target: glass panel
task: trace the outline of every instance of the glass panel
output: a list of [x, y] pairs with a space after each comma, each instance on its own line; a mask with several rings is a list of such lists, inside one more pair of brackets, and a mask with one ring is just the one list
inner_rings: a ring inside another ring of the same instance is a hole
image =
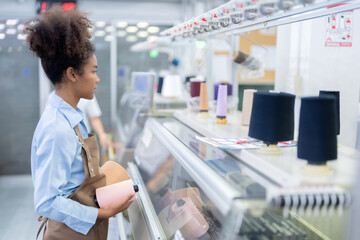
[[178, 121], [173, 119], [158, 120], [163, 123], [164, 127], [166, 128], [185, 145], [193, 152], [213, 169], [218, 175], [222, 176], [225, 180], [239, 191], [239, 195], [243, 198], [253, 198], [264, 199], [266, 194], [266, 189], [259, 183], [267, 182], [260, 176], [256, 175], [245, 166], [221, 150], [204, 143], [196, 140], [196, 135], [200, 135], [197, 132], [187, 127]]
[[135, 159], [154, 208], [163, 229], [168, 239], [181, 236], [187, 239], [219, 239], [224, 219], [222, 215], [198, 185], [177, 161], [175, 157], [162, 145], [156, 137], [152, 135], [147, 141], [143, 134], [142, 140], [140, 141], [135, 153]]

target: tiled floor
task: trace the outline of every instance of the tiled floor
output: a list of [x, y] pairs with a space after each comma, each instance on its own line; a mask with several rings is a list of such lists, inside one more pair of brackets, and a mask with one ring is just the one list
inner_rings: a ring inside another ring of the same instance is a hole
[[[38, 217], [35, 213], [33, 205], [33, 189], [32, 180], [30, 175], [16, 175], [14, 176], [0, 176], [0, 240], [24, 240], [35, 239], [40, 224], [37, 220]], [[109, 222], [109, 231], [108, 240], [119, 240], [119, 230], [117, 224], [116, 218], [111, 218]]]

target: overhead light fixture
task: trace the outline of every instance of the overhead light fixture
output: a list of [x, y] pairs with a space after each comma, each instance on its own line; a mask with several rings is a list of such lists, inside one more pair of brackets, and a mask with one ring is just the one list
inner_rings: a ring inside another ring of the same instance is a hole
[[116, 23], [116, 27], [121, 28], [125, 28], [129, 25], [127, 24], [129, 23], [121, 21]]
[[17, 37], [18, 40], [25, 40], [26, 39], [26, 35], [24, 34], [18, 34]]
[[146, 22], [138, 22], [137, 25], [137, 27], [142, 28], [146, 28], [150, 25]]
[[105, 36], [106, 32], [102, 30], [100, 31], [95, 31], [94, 36], [98, 37], [102, 37]]
[[139, 31], [137, 34], [137, 36], [141, 38], [145, 38], [148, 37], [149, 33], [148, 35], [148, 32], [144, 31]]
[[17, 32], [16, 29], [12, 28], [11, 28], [6, 30], [6, 34], [11, 35], [17, 34], [15, 33]]
[[126, 36], [126, 41], [131, 42], [136, 42], [137, 41], [137, 37], [135, 36], [128, 36], [127, 38]]
[[117, 34], [118, 37], [125, 37], [127, 34], [127, 32], [125, 31], [118, 31]]
[[10, 45], [10, 47], [8, 47], [8, 51], [10, 54], [13, 50], [13, 49]]
[[101, 28], [105, 27], [106, 26], [106, 22], [104, 21], [97, 21], [96, 23], [95, 21], [95, 26]]
[[6, 35], [4, 33], [0, 33], [0, 39], [4, 39]]
[[94, 30], [94, 26], [92, 26], [88, 28], [89, 32], [93, 32]]
[[19, 20], [17, 19], [10, 19], [6, 20], [6, 25], [11, 26], [13, 26], [17, 24]]
[[20, 32], [22, 32], [24, 28], [24, 24], [20, 24], [17, 26], [17, 30]]
[[5, 28], [5, 24], [1, 23], [0, 24], [0, 30], [3, 30]]
[[113, 38], [112, 35], [108, 35], [106, 36], [105, 36], [104, 40], [108, 42], [112, 41]]
[[196, 43], [196, 47], [200, 49], [202, 49], [206, 47], [206, 41], [202, 40], [197, 40]]
[[133, 33], [137, 32], [138, 30], [139, 29], [135, 26], [129, 26], [126, 28], [126, 32]]
[[151, 50], [149, 53], [149, 56], [152, 58], [157, 58], [159, 55], [159, 51], [155, 50]]
[[151, 42], [156, 40], [158, 38], [155, 36], [149, 36], [147, 39], [147, 41]]
[[160, 30], [160, 28], [156, 26], [152, 26], [148, 27], [147, 31], [150, 33], [158, 33]]
[[106, 32], [112, 32], [113, 28], [112, 26], [107, 26], [105, 29]]

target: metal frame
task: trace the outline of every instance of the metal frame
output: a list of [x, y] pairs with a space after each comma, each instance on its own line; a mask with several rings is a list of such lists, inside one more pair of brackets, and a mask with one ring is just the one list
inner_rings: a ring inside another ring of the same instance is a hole
[[166, 239], [165, 233], [163, 231], [160, 223], [156, 213], [154, 209], [147, 191], [137, 167], [134, 163], [130, 162], [129, 164], [128, 162], [128, 169], [130, 170], [131, 176], [134, 182], [140, 186], [139, 188], [139, 192], [137, 193], [138, 197], [137, 200], [141, 209], [141, 211], [145, 213], [145, 218], [149, 227], [149, 231], [150, 231], [154, 240]]
[[[270, 18], [265, 21], [264, 20], [260, 20], [256, 23], [246, 26], [234, 31], [226, 33], [228, 35], [240, 34], [246, 32], [248, 32], [265, 28], [275, 27], [278, 26], [302, 21], [312, 19], [329, 15], [341, 12], [343, 12], [360, 8], [360, 2], [350, 2], [352, 3], [331, 8], [324, 8], [327, 6], [322, 6], [323, 8], [319, 10], [317, 8], [311, 9], [311, 8], [306, 11], [301, 12], [293, 14], [280, 14], [280, 16], [275, 16], [274, 18]], [[338, 3], [347, 2], [349, 1], [328, 1], [326, 5], [329, 6], [328, 2], [333, 2]]]

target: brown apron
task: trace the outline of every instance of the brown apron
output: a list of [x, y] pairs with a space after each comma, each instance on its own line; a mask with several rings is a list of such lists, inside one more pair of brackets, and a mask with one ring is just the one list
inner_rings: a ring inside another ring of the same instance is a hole
[[[89, 134], [89, 138], [83, 139], [77, 124], [74, 129], [82, 146], [82, 156], [85, 174], [85, 178], [83, 182], [69, 197], [71, 199], [85, 205], [95, 207], [97, 206], [94, 201], [95, 191], [98, 188], [106, 185], [106, 180], [105, 175], [99, 167], [99, 152], [97, 140], [95, 134]], [[46, 223], [47, 223], [44, 232], [43, 240], [64, 240], [62, 239], [70, 240], [74, 239], [79, 240], [107, 240], [108, 224], [108, 220], [97, 220], [93, 227], [89, 231], [87, 235], [84, 235], [73, 230], [63, 223], [52, 220], [47, 218], [39, 217], [39, 221], [44, 221], [40, 227], [37, 237]]]

